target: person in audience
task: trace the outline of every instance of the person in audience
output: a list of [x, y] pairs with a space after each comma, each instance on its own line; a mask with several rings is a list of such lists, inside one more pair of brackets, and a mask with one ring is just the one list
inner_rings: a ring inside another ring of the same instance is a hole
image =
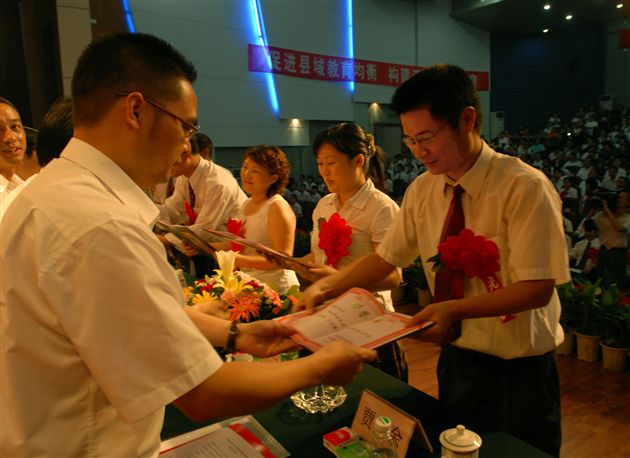
[[[335, 274], [318, 281], [306, 289], [297, 308], [311, 309], [318, 303], [336, 296], [352, 286], [369, 286], [390, 275], [396, 268], [408, 265], [419, 255], [424, 261], [424, 269], [436, 302], [423, 309], [408, 324], [416, 324], [427, 320], [437, 322], [434, 327], [419, 335], [420, 339], [443, 343], [438, 365], [439, 399], [447, 406], [477, 421], [482, 430], [503, 430], [555, 456], [560, 452], [560, 392], [554, 350], [564, 337], [559, 323], [560, 305], [554, 286], [570, 280], [559, 196], [544, 174], [517, 159], [496, 153], [480, 137], [482, 109], [474, 85], [464, 69], [444, 64], [423, 69], [401, 85], [393, 96], [391, 108], [400, 115], [405, 143], [429, 170], [414, 181], [405, 196], [399, 214], [375, 252], [360, 259]], [[502, 286], [489, 292], [484, 281], [478, 278], [463, 279], [463, 287], [452, 289], [454, 282], [437, 283], [430, 259], [437, 254], [443, 230], [450, 231], [454, 220], [464, 227], [456, 193], [462, 192], [461, 199], [465, 227], [477, 235], [493, 241], [498, 247], [498, 270], [496, 274]]]
[[584, 221], [583, 226], [585, 237], [577, 242], [570, 251], [570, 264], [573, 272], [580, 276], [584, 277], [591, 281], [596, 281], [596, 270], [598, 253], [601, 245], [597, 231], [597, 226], [591, 218]]
[[628, 245], [628, 233], [630, 229], [630, 214], [628, 210], [630, 202], [629, 198], [630, 192], [622, 191], [616, 194], [616, 200], [612, 202], [610, 208], [606, 199], [599, 200], [598, 212], [593, 216], [593, 220], [597, 226], [601, 245], [597, 262], [597, 275], [603, 280], [603, 285], [607, 287], [615, 283], [622, 290], [625, 286]]
[[[241, 170], [241, 180], [243, 188], [249, 196], [236, 217], [242, 225], [239, 235], [250, 240], [264, 245], [289, 256], [293, 256], [296, 224], [296, 218], [289, 203], [282, 197], [291, 169], [286, 155], [277, 146], [259, 145], [245, 150]], [[300, 284], [293, 270], [280, 268], [250, 247], [244, 246], [236, 256], [235, 265], [253, 277], [267, 284], [281, 294], [285, 294], [290, 287]], [[214, 243], [215, 248], [228, 250], [231, 243]]]
[[[318, 133], [313, 143], [313, 151], [316, 157], [319, 171], [330, 192], [319, 201], [312, 214], [313, 228], [311, 235], [311, 252], [301, 259], [311, 264], [311, 269], [296, 269], [299, 275], [310, 281], [331, 275], [368, 253], [373, 253], [387, 233], [398, 210], [398, 205], [384, 193], [384, 151], [375, 144], [373, 136], [356, 123], [342, 123]], [[398, 343], [379, 348], [380, 368], [402, 380], [407, 381], [407, 366], [404, 352]], [[347, 254], [343, 255], [325, 246], [327, 240], [335, 236], [335, 232], [321, 231], [323, 220], [329, 224], [333, 215], [343, 218], [343, 225], [352, 229], [348, 239]], [[390, 290], [398, 285], [401, 273], [395, 269], [387, 278], [369, 287], [386, 309], [394, 311]]]
[[319, 193], [318, 186], [314, 184], [313, 184], [310, 189], [310, 202], [315, 205], [316, 205], [321, 198], [322, 197]]
[[577, 189], [574, 188], [572, 184], [572, 180], [570, 176], [565, 176], [562, 180], [562, 185], [559, 191], [560, 197], [563, 199], [578, 199], [578, 194]]
[[[208, 151], [206, 135], [196, 133], [190, 140], [190, 148], [186, 147], [180, 158], [172, 167], [171, 176], [176, 177], [173, 194], [167, 198], [163, 205], [158, 205], [161, 221], [171, 224], [185, 224], [200, 237], [209, 241], [214, 238], [204, 229], [226, 230], [228, 219], [237, 217], [247, 197], [230, 171], [213, 162], [211, 156], [209, 160], [201, 158], [201, 151]], [[161, 239], [167, 246], [174, 243], [194, 262], [196, 277], [201, 278], [207, 274], [211, 274], [215, 267], [211, 259], [199, 253], [197, 249], [185, 243], [181, 244], [174, 236], [168, 236]]]
[[0, 147], [0, 207], [5, 197], [9, 193], [23, 181], [15, 172], [18, 165], [23, 161], [26, 148], [26, 135], [22, 121], [18, 111], [12, 103], [6, 99], [0, 97], [0, 138], [1, 142]]
[[[159, 213], [142, 190], [167, 179], [196, 128], [197, 100], [192, 84], [196, 74], [194, 67], [175, 49], [157, 37], [139, 33], [111, 35], [93, 42], [79, 57], [72, 80], [74, 136], [59, 159], [48, 165], [16, 198], [1, 223], [0, 254], [0, 340], [0, 456], [157, 456], [165, 405], [172, 402], [194, 420], [244, 414], [260, 410], [306, 387], [321, 383], [342, 385], [350, 381], [375, 352], [336, 342], [305, 358], [279, 363], [223, 363], [209, 342], [265, 356], [294, 347], [286, 340], [292, 331], [270, 320], [241, 325], [202, 314], [186, 306], [176, 275], [166, 260], [164, 248], [150, 230]], [[13, 119], [14, 132], [21, 132], [18, 119]]]
[[297, 219], [298, 219], [302, 218], [303, 214], [303, 210], [301, 205], [297, 202], [297, 198], [294, 194], [290, 193], [286, 198], [286, 199], [294, 213]]
[[616, 192], [617, 188], [617, 179], [620, 177], [626, 178], [626, 174], [624, 170], [619, 168], [611, 163], [608, 167], [604, 176], [602, 180], [602, 187], [611, 192]]

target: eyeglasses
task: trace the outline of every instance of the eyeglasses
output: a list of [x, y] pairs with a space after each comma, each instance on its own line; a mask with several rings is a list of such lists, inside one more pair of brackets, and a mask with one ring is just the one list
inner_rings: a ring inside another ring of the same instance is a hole
[[[194, 125], [185, 120], [162, 105], [156, 101], [152, 99], [141, 94], [144, 99], [150, 104], [167, 114], [176, 120], [180, 122], [181, 126], [184, 131], [185, 138], [190, 139], [193, 135], [199, 131], [200, 127], [199, 125]], [[128, 96], [131, 92], [116, 92], [115, 96], [120, 96], [124, 97]]]
[[448, 123], [446, 120], [435, 132], [430, 132], [421, 136], [414, 138], [407, 136], [402, 136], [402, 141], [409, 149], [413, 149], [417, 146], [426, 146], [430, 145], [433, 140], [444, 128]]

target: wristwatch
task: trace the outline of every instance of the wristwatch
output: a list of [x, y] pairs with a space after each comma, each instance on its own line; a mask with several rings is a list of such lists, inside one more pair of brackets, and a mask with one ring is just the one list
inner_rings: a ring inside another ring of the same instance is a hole
[[225, 351], [228, 353], [232, 353], [236, 351], [236, 347], [235, 346], [236, 342], [236, 338], [239, 333], [238, 321], [232, 321], [228, 331], [227, 344], [226, 342]]

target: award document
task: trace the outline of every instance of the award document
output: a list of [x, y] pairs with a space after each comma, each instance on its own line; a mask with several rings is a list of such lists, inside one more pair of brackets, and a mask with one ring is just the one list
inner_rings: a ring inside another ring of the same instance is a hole
[[166, 233], [167, 240], [170, 242], [178, 249], [182, 252], [181, 243], [183, 241], [196, 248], [202, 253], [208, 256], [212, 256], [216, 250], [206, 241], [188, 227], [180, 225], [168, 225], [157, 221], [154, 227], [161, 233]]
[[243, 238], [229, 232], [208, 229], [204, 229], [214, 235], [231, 241], [238, 244], [247, 246], [252, 248], [282, 268], [290, 269], [291, 264], [309, 268], [309, 265], [300, 260], [287, 255], [262, 244]]
[[335, 340], [340, 340], [370, 349], [376, 348], [384, 344], [398, 339], [412, 333], [428, 329], [436, 323], [426, 322], [410, 327], [405, 324], [411, 316], [385, 310], [379, 301], [368, 291], [358, 288], [353, 288], [321, 307], [313, 314], [308, 315], [306, 311], [281, 317], [276, 320], [298, 331], [290, 338], [312, 351], [315, 351], [324, 345]]
[[249, 416], [232, 418], [167, 440], [161, 443], [159, 457], [164, 458], [195, 458], [199, 457], [210, 458], [223, 458], [227, 457], [242, 458], [287, 458], [289, 454], [254, 417]]

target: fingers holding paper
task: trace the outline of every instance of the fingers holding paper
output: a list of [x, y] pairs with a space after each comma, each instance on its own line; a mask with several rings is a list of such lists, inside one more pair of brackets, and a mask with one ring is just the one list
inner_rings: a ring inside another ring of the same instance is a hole
[[240, 333], [237, 339], [236, 344], [239, 351], [249, 353], [255, 356], [262, 357], [272, 356], [284, 352], [293, 351], [300, 348], [290, 337], [295, 331], [277, 322], [268, 320], [263, 320], [250, 323], [245, 323], [240, 325]]
[[419, 324], [423, 322], [435, 322], [433, 326], [424, 330], [420, 333], [415, 333], [409, 336], [420, 340], [439, 343], [446, 343], [454, 340], [453, 327], [455, 320], [451, 311], [451, 300], [438, 303], [434, 303], [427, 306], [407, 321], [407, 326], [411, 326]]
[[377, 355], [375, 351], [352, 345], [340, 341], [336, 341], [326, 345], [313, 354], [312, 358], [317, 360], [316, 368], [320, 371], [321, 383], [332, 385], [344, 385], [352, 381], [363, 368], [363, 363], [369, 361], [375, 360]]

